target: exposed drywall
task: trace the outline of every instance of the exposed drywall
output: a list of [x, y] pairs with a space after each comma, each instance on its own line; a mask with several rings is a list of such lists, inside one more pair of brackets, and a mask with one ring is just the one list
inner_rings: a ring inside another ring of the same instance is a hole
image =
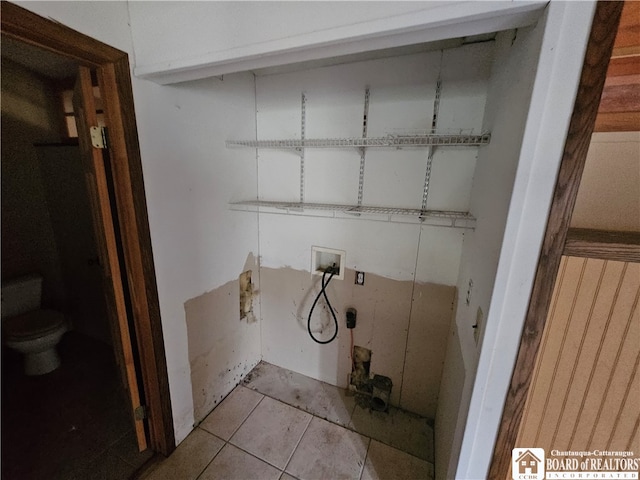
[[571, 227], [619, 231], [640, 231], [640, 132], [619, 132], [601, 133], [597, 132], [592, 135], [591, 143], [571, 220]]
[[239, 309], [240, 319], [247, 319], [247, 321], [252, 323], [257, 321], [253, 308], [254, 294], [256, 292], [255, 288], [255, 284], [252, 280], [252, 270], [248, 270], [240, 274], [238, 282], [239, 282]]
[[[355, 271], [347, 268], [344, 280], [331, 280], [326, 290], [333, 309], [337, 313], [339, 333], [332, 343], [325, 345], [314, 344], [307, 331], [308, 313], [320, 289], [321, 277], [302, 269], [261, 267], [260, 299], [263, 318], [262, 325], [263, 360], [346, 389], [351, 369], [350, 346], [350, 333], [345, 324], [345, 310], [350, 307], [357, 309], [357, 325], [353, 330], [354, 344], [371, 350], [370, 374], [384, 375], [392, 379], [391, 404], [433, 418], [444, 358], [444, 349], [451, 320], [455, 287], [395, 280], [369, 273], [363, 286], [355, 285]], [[335, 328], [332, 317], [324, 300], [320, 300], [314, 310], [311, 322], [311, 330], [319, 340], [327, 340], [332, 336]]]
[[22, 67], [3, 58], [2, 63], [2, 204], [2, 280], [37, 272], [43, 276], [42, 304], [47, 307], [60, 308], [65, 307], [66, 293], [56, 239], [47, 203], [45, 185], [39, 168], [37, 151], [33, 144], [37, 142], [59, 140], [59, 124], [54, 102], [49, 86], [45, 81]]
[[[241, 294], [238, 281], [230, 281], [220, 287], [185, 302], [185, 313], [189, 346], [189, 356], [191, 371], [191, 381], [193, 392], [194, 418], [196, 424], [202, 421], [206, 416], [244, 377], [260, 360], [260, 327], [253, 316], [241, 318], [238, 305]], [[244, 270], [257, 269], [257, 259], [251, 254], [247, 259]]]
[[[390, 402], [434, 418], [454, 289], [457, 280], [463, 239], [469, 233], [458, 229], [358, 220], [260, 214], [260, 242], [262, 286], [263, 350], [264, 360], [333, 384], [345, 386], [349, 372], [348, 341], [342, 334], [335, 343], [322, 346], [310, 343], [301, 318], [310, 307], [309, 288], [319, 277], [309, 278], [312, 245], [345, 250], [347, 269], [367, 272], [365, 287], [353, 287], [353, 278], [332, 282], [331, 289], [338, 295], [354, 294], [361, 305], [354, 305], [363, 321], [355, 329], [356, 344], [373, 350], [371, 372], [392, 378], [394, 385]], [[365, 87], [370, 89], [367, 136], [424, 132], [431, 127], [438, 76], [442, 81], [438, 123], [438, 131], [481, 130], [494, 44], [490, 42], [453, 49], [282, 74], [257, 77], [258, 138], [299, 138], [301, 131], [301, 92], [305, 92], [305, 138], [359, 137], [362, 133]], [[426, 149], [380, 150], [367, 150], [362, 204], [420, 208], [428, 153]], [[356, 204], [360, 158], [358, 150], [305, 150], [305, 200], [309, 202]], [[429, 189], [428, 208], [465, 211], [470, 208], [470, 196], [478, 148], [436, 149]], [[259, 150], [259, 199], [299, 201], [300, 163], [296, 153]], [[269, 278], [285, 266], [299, 273], [288, 278]], [[294, 331], [285, 327], [292, 319], [300, 324]]]
[[454, 307], [456, 289], [448, 286], [429, 284], [416, 283], [413, 291], [411, 312], [407, 338], [400, 405], [407, 410], [435, 419], [445, 356], [449, 331], [451, 327]]
[[457, 428], [457, 423], [464, 420], [458, 416], [458, 407], [463, 397], [466, 374], [456, 322], [452, 320], [446, 343], [446, 354], [438, 400], [435, 422], [438, 432], [434, 439], [436, 448], [435, 463], [435, 471], [438, 479], [454, 478], [446, 475], [450, 468], [449, 461], [453, 453], [459, 450], [462, 439], [462, 430]]

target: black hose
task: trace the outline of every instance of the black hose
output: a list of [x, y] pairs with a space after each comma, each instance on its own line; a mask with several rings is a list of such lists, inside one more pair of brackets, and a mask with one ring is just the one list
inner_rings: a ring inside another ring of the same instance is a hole
[[[322, 287], [315, 299], [310, 310], [308, 318], [308, 332], [313, 341], [319, 344], [327, 344], [333, 341], [336, 337], [338, 333], [338, 322], [337, 318], [326, 293], [326, 288], [336, 272], [335, 264], [331, 267], [326, 269], [322, 277]], [[335, 327], [335, 331], [333, 335], [330, 339], [325, 341], [319, 340], [314, 336], [311, 327], [311, 319], [313, 311], [321, 295], [323, 295], [334, 320]], [[330, 273], [329, 279], [325, 283], [326, 273]]]

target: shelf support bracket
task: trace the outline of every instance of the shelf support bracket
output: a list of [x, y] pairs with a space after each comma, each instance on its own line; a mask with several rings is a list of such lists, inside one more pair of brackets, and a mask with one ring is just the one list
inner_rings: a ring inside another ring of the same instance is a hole
[[304, 146], [306, 123], [306, 96], [304, 92], [301, 95], [301, 138], [303, 146], [298, 150], [300, 157], [300, 203], [304, 203], [305, 181], [305, 153]]
[[[359, 173], [358, 194], [358, 198], [357, 202], [358, 206], [362, 206], [364, 180], [365, 164], [366, 148], [361, 146], [360, 151], [360, 166]], [[367, 138], [368, 113], [369, 109], [370, 90], [368, 85], [365, 90], [364, 111], [363, 118], [363, 122], [362, 139]]]
[[[421, 210], [426, 212], [427, 208], [427, 204], [430, 182], [431, 173], [434, 154], [437, 146], [433, 145], [429, 147], [429, 148], [426, 166], [425, 178], [423, 192]], [[441, 91], [441, 77], [439, 76], [436, 84], [436, 88], [431, 129], [432, 134], [436, 132], [440, 101]]]

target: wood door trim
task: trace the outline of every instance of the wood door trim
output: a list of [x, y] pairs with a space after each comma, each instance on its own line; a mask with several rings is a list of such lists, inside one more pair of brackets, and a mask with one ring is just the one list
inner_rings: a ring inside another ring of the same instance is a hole
[[[108, 175], [104, 163], [103, 150], [93, 148], [88, 139], [90, 126], [97, 125], [96, 113], [90, 67], [80, 66], [78, 70], [78, 86], [74, 89], [82, 106], [74, 105], [78, 121], [79, 142], [82, 146], [83, 155], [90, 159], [92, 165], [88, 169], [92, 177], [91, 184], [88, 190], [93, 192], [98, 202], [96, 220], [96, 236], [100, 235], [104, 241], [103, 248], [100, 248], [101, 263], [104, 267], [107, 278], [111, 281], [113, 295], [107, 295], [108, 300], [114, 303], [114, 316], [110, 319], [117, 324], [115, 329], [122, 348], [113, 349], [123, 358], [132, 411], [141, 405], [140, 396], [133, 353], [120, 263], [118, 256], [117, 238], [114, 226], [113, 213], [109, 199]], [[134, 423], [139, 449], [144, 450], [148, 447], [143, 420], [135, 419]]]
[[151, 448], [165, 455], [170, 454], [175, 448], [175, 443], [164, 345], [147, 212], [128, 58], [126, 53], [105, 44], [60, 24], [44, 18], [9, 2], [2, 1], [0, 21], [2, 34], [15, 39], [72, 59], [82, 65], [96, 68], [106, 93], [105, 114], [110, 123], [109, 128], [117, 207], [120, 221], [121, 239], [125, 255], [125, 272], [128, 280], [133, 306], [133, 318], [139, 349], [143, 388], [148, 409]]
[[627, 262], [640, 262], [640, 232], [619, 232], [589, 229], [573, 228], [569, 228], [563, 254], [569, 256], [582, 257]]
[[[162, 412], [172, 412], [167, 382], [163, 389], [159, 384], [166, 379], [166, 363], [156, 284], [140, 156], [135, 117], [124, 115], [128, 110], [133, 111], [133, 94], [129, 77], [128, 57], [124, 56], [117, 61], [104, 66], [98, 71], [99, 83], [103, 90], [106, 118], [109, 129], [110, 146], [114, 185], [136, 185], [136, 188], [115, 188], [122, 238], [128, 240], [125, 249], [125, 259], [136, 320], [135, 325], [147, 405], [160, 407]], [[149, 422], [151, 442], [164, 442], [163, 430], [154, 422]], [[164, 379], [159, 373], [164, 367]], [[159, 322], [153, 323], [155, 317]]]
[[525, 320], [518, 354], [507, 394], [489, 471], [488, 478], [503, 480], [507, 478], [511, 462], [511, 453], [516, 441], [553, 291], [555, 279], [563, 252], [567, 232], [587, 154], [619, 21], [623, 2], [598, 2], [586, 51], [577, 95], [562, 158], [529, 305]]
[[49, 20], [9, 2], [2, 0], [2, 33], [15, 39], [72, 59], [85, 66], [98, 67], [107, 62], [114, 62], [125, 53], [54, 21]]

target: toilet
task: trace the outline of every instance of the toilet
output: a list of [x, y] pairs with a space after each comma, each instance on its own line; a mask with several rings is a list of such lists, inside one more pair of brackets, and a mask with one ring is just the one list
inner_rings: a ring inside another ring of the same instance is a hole
[[3, 339], [6, 346], [24, 354], [24, 370], [26, 375], [42, 375], [57, 369], [60, 365], [60, 359], [56, 350], [56, 346], [67, 329], [65, 318], [63, 314], [57, 311], [40, 309], [42, 286], [42, 275], [30, 275], [10, 280], [2, 283], [2, 307], [1, 312]]

